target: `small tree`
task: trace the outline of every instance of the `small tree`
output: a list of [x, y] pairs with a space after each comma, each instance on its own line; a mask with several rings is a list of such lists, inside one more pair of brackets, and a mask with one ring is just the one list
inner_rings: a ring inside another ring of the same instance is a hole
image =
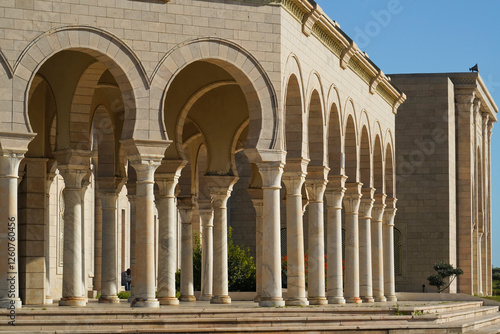
[[[427, 280], [428, 280], [430, 285], [436, 286], [439, 293], [443, 291], [449, 287], [456, 277], [463, 274], [463, 270], [458, 268], [454, 268], [451, 264], [443, 262], [439, 262], [434, 265], [434, 269], [435, 269], [437, 273], [432, 275], [428, 276]], [[449, 278], [448, 284], [446, 286], [446, 279]]]

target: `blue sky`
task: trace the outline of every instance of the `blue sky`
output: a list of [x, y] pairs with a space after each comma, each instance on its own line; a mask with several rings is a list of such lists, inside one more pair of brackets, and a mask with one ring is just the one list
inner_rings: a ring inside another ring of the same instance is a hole
[[[370, 58], [386, 73], [467, 72], [469, 68], [478, 63], [480, 73], [496, 103], [500, 106], [500, 1], [431, 0], [351, 0], [347, 1], [331, 0], [316, 0], [328, 16], [339, 23], [343, 31], [353, 38], [361, 49], [369, 54]], [[495, 124], [493, 131], [492, 146], [492, 184], [493, 266], [500, 267], [500, 242], [494, 242], [500, 239], [500, 175], [494, 171], [500, 171], [500, 124]]]

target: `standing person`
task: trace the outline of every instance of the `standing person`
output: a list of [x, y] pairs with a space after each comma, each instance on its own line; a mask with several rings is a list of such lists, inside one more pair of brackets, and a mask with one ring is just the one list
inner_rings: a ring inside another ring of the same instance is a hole
[[131, 270], [130, 268], [121, 273], [121, 285], [124, 286], [125, 286], [125, 291], [130, 291], [131, 285]]

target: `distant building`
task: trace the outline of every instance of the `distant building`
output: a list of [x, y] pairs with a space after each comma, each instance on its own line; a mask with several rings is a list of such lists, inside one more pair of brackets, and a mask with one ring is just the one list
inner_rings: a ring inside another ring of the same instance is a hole
[[478, 73], [445, 73], [441, 74], [409, 74], [391, 75], [392, 82], [407, 94], [407, 101], [399, 108], [396, 120], [396, 150], [398, 205], [395, 234], [396, 282], [397, 291], [421, 292], [425, 283], [427, 291], [434, 291], [435, 287], [429, 286], [426, 277], [434, 272], [433, 264], [443, 260], [461, 268], [465, 273], [450, 287], [450, 291], [472, 294], [492, 294], [491, 267], [491, 139], [493, 125], [497, 120], [498, 108]]

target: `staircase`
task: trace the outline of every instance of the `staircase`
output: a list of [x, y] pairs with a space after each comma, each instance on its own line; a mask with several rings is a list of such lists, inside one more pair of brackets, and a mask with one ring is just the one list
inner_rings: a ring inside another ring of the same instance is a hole
[[7, 333], [143, 333], [349, 333], [353, 332], [379, 334], [385, 333], [398, 334], [409, 333], [414, 334], [465, 333], [500, 334], [500, 314], [497, 306], [484, 306], [480, 300], [472, 302], [415, 302], [381, 303], [354, 305], [330, 305], [322, 307], [311, 306], [307, 307], [262, 308], [251, 302], [236, 302], [231, 305], [211, 305], [206, 302], [198, 302], [177, 307], [162, 307], [158, 309], [139, 309], [131, 308], [125, 303], [116, 306], [99, 304], [92, 302], [85, 308], [72, 308], [52, 306], [27, 307], [16, 310], [15, 326], [9, 325], [8, 310], [0, 310], [0, 333]]

